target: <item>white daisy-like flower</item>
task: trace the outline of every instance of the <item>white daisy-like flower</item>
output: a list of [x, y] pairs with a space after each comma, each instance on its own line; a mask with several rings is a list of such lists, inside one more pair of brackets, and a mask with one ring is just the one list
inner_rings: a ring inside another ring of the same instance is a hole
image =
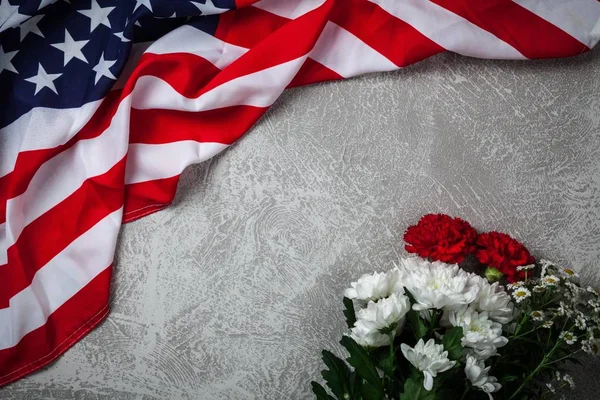
[[465, 374], [473, 386], [488, 394], [489, 398], [493, 400], [491, 393], [496, 392], [501, 389], [502, 385], [497, 382], [497, 378], [487, 375], [491, 367], [485, 367], [485, 364], [483, 360], [479, 360], [475, 357], [468, 355], [466, 359]]
[[586, 291], [593, 294], [597, 296], [600, 296], [600, 292], [596, 289], [591, 286], [587, 286], [586, 289]]
[[413, 348], [404, 343], [401, 344], [401, 351], [404, 356], [410, 363], [424, 374], [424, 388], [429, 392], [433, 386], [433, 379], [438, 373], [446, 371], [452, 368], [457, 363], [448, 359], [448, 352], [444, 350], [443, 345], [435, 343], [434, 339], [429, 339], [426, 344], [421, 338]]
[[535, 285], [532, 289], [534, 291], [532, 292], [539, 293], [543, 292], [547, 290], [547, 287], [542, 284], [537, 284], [539, 285]]
[[582, 341], [582, 349], [585, 353], [596, 356], [600, 355], [600, 341], [596, 339], [587, 339], [589, 340]]
[[546, 386], [551, 393], [556, 393], [556, 390], [551, 383], [546, 383]]
[[577, 328], [581, 330], [585, 330], [587, 323], [586, 319], [580, 314], [576, 318], [575, 324]]
[[496, 282], [490, 285], [485, 279], [481, 278], [481, 287], [477, 299], [471, 305], [475, 310], [487, 312], [490, 319], [503, 324], [508, 324], [514, 319], [514, 305], [511, 301], [509, 294]]
[[472, 303], [477, 297], [480, 290], [481, 278], [474, 274], [470, 274], [456, 266], [437, 261], [432, 263], [419, 257], [401, 259], [397, 268], [404, 277], [403, 283], [405, 287], [413, 296], [416, 302], [413, 306], [413, 310], [420, 311], [430, 309], [457, 309], [464, 305]]
[[574, 270], [571, 268], [565, 267], [560, 269], [559, 271], [561, 275], [568, 278], [574, 278], [579, 277], [579, 274]]
[[564, 374], [563, 378], [562, 376], [562, 380], [568, 384], [570, 388], [574, 388], [575, 386], [575, 384], [571, 375], [567, 374]]
[[542, 278], [542, 280], [543, 284], [547, 286], [556, 286], [560, 281], [560, 279], [554, 275], [548, 275]]
[[564, 340], [567, 344], [571, 345], [575, 343], [577, 340], [577, 336], [575, 336], [572, 332], [568, 331], [563, 331], [559, 336], [559, 338]]
[[382, 298], [388, 297], [391, 293], [398, 293], [403, 294], [404, 292], [402, 285], [400, 283], [402, 279], [401, 272], [395, 269], [394, 269], [385, 273], [380, 273], [366, 274], [359, 278], [357, 282], [351, 282], [351, 288], [345, 289], [344, 296], [351, 299], [365, 301], [376, 301]]
[[518, 281], [516, 282], [507, 284], [507, 289], [511, 290], [514, 289], [521, 287], [526, 283], [523, 281]]
[[450, 325], [457, 327], [461, 327], [463, 331], [463, 337], [461, 340], [461, 345], [466, 348], [471, 349], [480, 359], [486, 359], [497, 353], [497, 348], [503, 347], [508, 343], [508, 339], [502, 335], [502, 325], [489, 319], [487, 312], [479, 313], [470, 307], [455, 311], [447, 312], [443, 319], [448, 321]]
[[535, 268], [535, 264], [528, 264], [530, 265], [518, 266], [516, 268], [517, 271], [522, 271], [533, 270]]
[[531, 296], [531, 293], [527, 288], [523, 287], [518, 287], [512, 294], [512, 295], [516, 302], [519, 303], [528, 298]]
[[552, 327], [553, 325], [553, 321], [551, 320], [547, 321], [545, 321], [542, 325], [542, 327], [548, 329]]
[[559, 304], [559, 308], [557, 309], [557, 313], [562, 316], [570, 314], [571, 312], [563, 301], [560, 301]]
[[530, 315], [534, 321], [541, 321], [544, 319], [545, 315], [545, 314], [543, 311], [539, 310], [535, 310], [531, 312]]
[[590, 339], [594, 339], [595, 337], [595, 333], [596, 327], [592, 325], [593, 326], [588, 326], [586, 332], [587, 330], [587, 337]]

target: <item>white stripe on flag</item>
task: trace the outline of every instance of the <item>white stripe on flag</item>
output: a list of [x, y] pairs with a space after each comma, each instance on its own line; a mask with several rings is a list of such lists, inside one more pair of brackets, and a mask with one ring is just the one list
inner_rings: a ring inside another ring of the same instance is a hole
[[188, 140], [161, 144], [131, 144], [129, 147], [125, 177], [125, 183], [129, 184], [167, 178], [179, 175], [189, 165], [205, 161], [219, 153], [230, 146], [225, 144], [208, 142], [204, 143]]
[[156, 54], [186, 53], [200, 56], [222, 70], [247, 52], [248, 48], [239, 47], [220, 40], [192, 26], [185, 25], [176, 29], [163, 37], [148, 48], [146, 52]]
[[132, 95], [132, 107], [138, 109], [161, 109], [187, 111], [195, 112], [218, 109], [231, 106], [246, 105], [260, 107], [268, 107], [276, 100], [298, 71], [307, 57], [303, 56], [296, 59], [246, 75], [230, 80], [195, 98], [188, 98], [181, 95], [165, 81], [154, 76], [144, 76], [139, 78]]
[[[108, 215], [89, 230], [80, 236], [36, 273], [30, 285], [11, 298], [8, 308], [0, 309], [0, 340], [0, 351], [14, 346], [27, 334], [44, 325], [49, 316], [102, 272], [112, 263], [116, 241], [121, 224], [122, 208]], [[85, 262], [81, 262], [81, 256], [85, 254]]]
[[579, 0], [575, 1], [559, 0], [513, 0], [518, 4], [558, 27], [584, 44], [591, 49], [600, 39], [600, 0]]
[[424, 35], [445, 49], [467, 56], [490, 59], [526, 59], [523, 55], [511, 46], [487, 31], [478, 27], [462, 17], [428, 0], [368, 0], [378, 5], [392, 15], [407, 23]]
[[[4, 176], [13, 171], [18, 153], [24, 151], [54, 148], [67, 142], [88, 122], [102, 101], [98, 100], [85, 104], [79, 108], [57, 109], [37, 107], [23, 115], [9, 125], [0, 130], [0, 177]], [[52, 127], [51, 132], [47, 127]]]
[[326, 0], [287, 0], [283, 1], [279, 0], [262, 0], [253, 4], [254, 7], [258, 8], [289, 19], [295, 19], [321, 6]]
[[324, 65], [345, 78], [375, 71], [389, 71], [398, 69], [399, 67], [351, 33], [334, 23], [329, 21], [326, 25], [316, 44], [310, 54], [310, 58]]

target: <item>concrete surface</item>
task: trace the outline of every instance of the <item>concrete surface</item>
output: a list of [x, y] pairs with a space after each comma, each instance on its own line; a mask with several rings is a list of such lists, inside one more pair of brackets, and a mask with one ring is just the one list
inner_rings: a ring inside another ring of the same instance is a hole
[[[309, 382], [320, 374], [319, 350], [336, 348], [344, 327], [341, 305], [342, 290], [361, 273], [388, 268], [402, 252], [401, 232], [426, 212], [444, 212], [466, 218], [481, 230], [505, 230], [520, 239], [537, 255], [570, 262], [588, 279], [595, 278], [600, 262], [600, 50], [574, 59], [533, 62], [484, 61], [443, 54], [397, 73], [371, 75], [345, 82], [330, 83], [288, 91], [247, 136], [220, 157], [185, 171], [175, 203], [166, 210], [125, 227], [118, 247], [111, 313], [107, 321], [46, 370], [0, 390], [1, 399], [116, 399], [311, 399]], [[594, 399], [600, 388], [598, 380], [599, 364], [591, 362], [575, 375], [579, 388], [570, 399]]]

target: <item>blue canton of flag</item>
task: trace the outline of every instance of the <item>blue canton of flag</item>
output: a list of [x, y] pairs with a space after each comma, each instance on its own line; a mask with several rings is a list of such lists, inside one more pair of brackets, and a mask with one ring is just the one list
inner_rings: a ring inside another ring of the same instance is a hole
[[[189, 22], [213, 35], [217, 22], [217, 16], [209, 16], [235, 7], [234, 0], [165, 1], [161, 0], [86, 0], [82, 1], [56, 0], [0, 0], [0, 111], [0, 128], [9, 124], [35, 107], [64, 108], [75, 108], [89, 102], [103, 98], [114, 84], [126, 63], [133, 43], [153, 41], [179, 26]], [[189, 18], [202, 15], [208, 16], [193, 20]]]

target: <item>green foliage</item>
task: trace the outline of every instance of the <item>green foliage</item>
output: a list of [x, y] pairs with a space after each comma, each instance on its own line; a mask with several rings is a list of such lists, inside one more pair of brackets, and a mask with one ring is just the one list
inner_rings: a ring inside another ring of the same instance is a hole
[[407, 313], [406, 317], [410, 328], [414, 334], [416, 340], [423, 338], [428, 332], [428, 328], [420, 317], [417, 311], [412, 310]]
[[346, 318], [346, 322], [349, 329], [350, 329], [355, 326], [354, 325], [356, 321], [356, 317], [354, 307], [352, 300], [346, 297], [343, 298], [343, 303], [345, 308], [344, 310], [344, 314]]
[[349, 398], [350, 394], [349, 379], [351, 372], [345, 362], [327, 350], [323, 350], [322, 354], [322, 358], [328, 369], [322, 371], [322, 376], [334, 395], [339, 399]]
[[436, 400], [435, 392], [425, 390], [423, 386], [422, 382], [414, 378], [410, 378], [406, 380], [401, 397], [402, 400]]
[[448, 358], [451, 360], [458, 360], [462, 355], [462, 351], [461, 340], [463, 337], [463, 329], [460, 327], [454, 327], [445, 333], [442, 339], [442, 343], [446, 351], [448, 351]]
[[359, 345], [351, 338], [345, 335], [340, 342], [348, 351], [350, 355], [347, 359], [348, 362], [366, 382], [375, 388], [374, 392], [379, 393], [383, 396], [383, 386], [375, 365], [375, 360]]

